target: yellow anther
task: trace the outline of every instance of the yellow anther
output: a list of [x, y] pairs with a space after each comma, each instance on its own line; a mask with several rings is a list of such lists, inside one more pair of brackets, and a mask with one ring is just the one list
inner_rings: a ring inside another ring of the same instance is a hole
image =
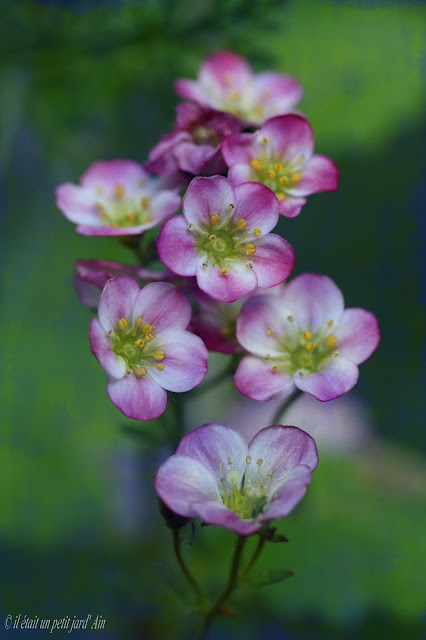
[[261, 229], [259, 228], [255, 228], [254, 231], [254, 235], [259, 236], [261, 235]]
[[256, 171], [263, 171], [263, 167], [260, 161], [256, 158], [255, 158], [250, 161], [250, 166]]
[[151, 333], [147, 333], [149, 334], [146, 334], [145, 338], [147, 342], [149, 342], [153, 340], [153, 335]]
[[277, 365], [273, 365], [272, 370], [274, 373], [278, 373], [279, 369]]
[[312, 336], [311, 332], [307, 331], [303, 333], [303, 336], [305, 340], [310, 340]]
[[156, 364], [156, 368], [158, 371], [162, 371], [164, 369], [164, 365], [162, 364], [158, 364], [157, 366]]
[[288, 315], [287, 318], [287, 319], [289, 322], [293, 322], [294, 319], [292, 315]]
[[285, 175], [279, 178], [279, 183], [282, 184], [287, 184], [289, 182], [289, 178]]
[[126, 374], [130, 374], [131, 373], [131, 369], [130, 368], [126, 368]]
[[331, 335], [327, 337], [325, 341], [328, 347], [333, 347], [336, 345], [337, 341], [336, 337], [332, 335]]
[[140, 338], [135, 341], [135, 345], [140, 348], [142, 348], [143, 347], [145, 343], [144, 342], [141, 338]]
[[254, 255], [256, 251], [256, 248], [254, 244], [252, 243], [247, 243], [245, 246], [245, 251], [247, 255]]
[[276, 194], [276, 195], [278, 199], [280, 202], [284, 201], [285, 197], [285, 194], [283, 192], [279, 192], [277, 193]]
[[137, 330], [140, 326], [143, 320], [143, 316], [140, 316], [136, 319], [135, 323], [135, 327]]
[[334, 323], [332, 319], [329, 319], [327, 323], [328, 326], [332, 326]]
[[126, 214], [126, 221], [130, 223], [136, 221], [137, 217], [137, 215], [136, 213]]
[[221, 275], [228, 275], [228, 270], [224, 267], [223, 266], [220, 270]]
[[243, 218], [239, 218], [235, 223], [237, 228], [241, 230], [243, 230], [245, 229], [247, 225], [247, 221]]
[[312, 351], [315, 347], [314, 343], [312, 342], [308, 342], [306, 345], [306, 350], [308, 351]]
[[266, 329], [266, 333], [268, 336], [272, 336], [273, 334], [274, 333], [272, 328], [268, 328]]
[[261, 467], [263, 463], [263, 459], [258, 459], [256, 464], [260, 467], [260, 465]]
[[263, 137], [262, 142], [262, 144], [267, 144], [269, 143], [269, 139], [265, 137]]
[[226, 479], [231, 485], [236, 485], [239, 480], [239, 473], [236, 471], [231, 471], [227, 474]]
[[123, 330], [128, 327], [128, 320], [125, 318], [120, 318], [118, 322], [118, 328], [122, 330]]
[[252, 463], [252, 459], [251, 456], [247, 456], [246, 459], [246, 464], [250, 464]]
[[214, 214], [216, 215], [211, 216], [210, 220], [210, 224], [213, 226], [221, 222], [221, 216], [218, 214]]
[[296, 183], [300, 181], [301, 177], [301, 173], [299, 172], [295, 172], [291, 174], [291, 181], [292, 183]]
[[231, 203], [227, 206], [227, 207], [229, 211], [232, 211], [233, 210], [235, 205]]
[[156, 361], [160, 361], [164, 360], [165, 356], [165, 354], [164, 350], [158, 349], [154, 351], [153, 358]]
[[276, 177], [276, 172], [273, 170], [268, 170], [267, 172], [267, 176], [272, 179]]
[[124, 196], [125, 191], [123, 186], [121, 185], [117, 185], [115, 188], [115, 196], [118, 198], [120, 198]]
[[134, 369], [134, 374], [138, 377], [142, 377], [146, 375], [147, 373], [147, 369], [144, 367], [138, 367]]
[[274, 166], [274, 168], [276, 172], [280, 172], [282, 169], [282, 164], [280, 163], [276, 163]]
[[254, 268], [253, 267], [253, 263], [251, 261], [247, 261], [246, 263], [246, 267], [250, 269]]
[[145, 209], [149, 207], [150, 203], [150, 199], [147, 197], [145, 197], [141, 199], [141, 206]]
[[152, 325], [147, 323], [143, 325], [141, 331], [146, 334], [150, 334], [151, 333], [153, 328]]
[[216, 242], [217, 238], [218, 237], [214, 234], [211, 234], [208, 239], [209, 239], [209, 240], [213, 245]]
[[96, 202], [94, 206], [96, 206], [95, 207], [101, 215], [104, 214], [105, 214], [105, 209], [103, 205], [101, 203], [97, 202]]

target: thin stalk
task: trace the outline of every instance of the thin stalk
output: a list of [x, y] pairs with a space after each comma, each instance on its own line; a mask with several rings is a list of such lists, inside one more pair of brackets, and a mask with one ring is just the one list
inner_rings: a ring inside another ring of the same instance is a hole
[[184, 561], [181, 550], [181, 531], [177, 529], [172, 529], [173, 537], [173, 547], [175, 555], [179, 566], [187, 580], [190, 585], [198, 600], [201, 608], [203, 608], [205, 604], [205, 598], [201, 590], [196, 581], [187, 567]]
[[265, 539], [263, 536], [259, 536], [256, 547], [255, 548], [251, 558], [245, 569], [243, 573], [244, 576], [248, 574], [257, 561], [261, 553], [265, 543]]
[[279, 408], [274, 415], [271, 422], [271, 426], [277, 424], [280, 417], [294, 402], [303, 392], [298, 389], [296, 389], [285, 401]]

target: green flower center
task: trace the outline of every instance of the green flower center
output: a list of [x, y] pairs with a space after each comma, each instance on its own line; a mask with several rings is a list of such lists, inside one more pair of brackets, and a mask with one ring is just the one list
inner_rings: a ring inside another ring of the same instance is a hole
[[94, 204], [100, 216], [109, 226], [122, 227], [131, 227], [149, 223], [152, 219], [152, 214], [150, 208], [150, 199], [147, 197], [138, 197], [134, 195], [126, 195], [124, 188], [118, 184], [115, 191], [115, 196], [112, 198], [100, 198], [100, 201]]
[[146, 366], [155, 366], [160, 372], [165, 368], [162, 362], [165, 358], [165, 354], [164, 350], [158, 348], [154, 341], [154, 334], [152, 325], [143, 321], [143, 316], [139, 316], [133, 325], [127, 318], [120, 318], [115, 328], [108, 332], [113, 352], [124, 360], [127, 374], [133, 373], [137, 377], [141, 377], [147, 374]]
[[217, 134], [214, 129], [200, 125], [198, 125], [192, 129], [192, 137], [195, 144], [200, 145], [209, 145], [215, 147], [220, 143], [221, 139]]
[[[219, 462], [218, 467], [221, 474], [221, 482], [223, 490], [222, 497], [223, 504], [234, 512], [243, 520], [254, 519], [265, 510], [269, 502], [268, 496], [270, 484], [274, 474], [273, 470], [267, 474], [262, 474], [263, 459], [257, 460], [257, 471], [253, 476], [249, 473], [252, 460], [250, 456], [247, 456], [245, 472], [240, 482], [239, 472], [232, 470], [232, 462], [229, 458], [226, 466]], [[230, 470], [225, 475], [224, 470], [227, 466]]]
[[268, 138], [263, 138], [262, 142], [265, 146], [265, 153], [261, 154], [259, 158], [254, 158], [249, 162], [252, 169], [252, 181], [261, 182], [270, 188], [281, 202], [288, 196], [288, 190], [290, 190], [300, 182], [302, 175], [300, 170], [303, 166], [306, 158], [302, 155], [297, 158], [290, 161], [285, 161], [281, 158], [274, 157], [267, 149], [269, 142]]

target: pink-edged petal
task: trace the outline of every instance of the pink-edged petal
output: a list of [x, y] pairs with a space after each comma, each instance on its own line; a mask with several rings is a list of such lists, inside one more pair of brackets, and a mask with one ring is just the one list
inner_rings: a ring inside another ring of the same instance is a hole
[[98, 310], [99, 321], [102, 327], [106, 332], [116, 327], [118, 321], [122, 318], [128, 319], [132, 317], [133, 306], [141, 289], [136, 281], [128, 275], [123, 275], [110, 279], [105, 286], [100, 299]]
[[208, 352], [201, 338], [188, 331], [180, 331], [168, 330], [161, 333], [156, 340], [155, 346], [162, 349], [165, 353], [165, 357], [161, 364], [165, 367], [161, 372], [154, 367], [150, 367], [150, 377], [167, 390], [175, 392], [184, 392], [194, 388], [203, 380], [207, 371]]
[[234, 165], [229, 169], [228, 174], [228, 179], [235, 187], [245, 182], [252, 180], [254, 180], [253, 176], [253, 172], [251, 168], [248, 164], [239, 163]]
[[242, 536], [249, 536], [258, 531], [263, 527], [263, 523], [259, 520], [242, 520], [235, 512], [214, 500], [196, 503], [193, 506], [197, 513], [197, 517], [201, 518], [204, 522], [226, 528]]
[[174, 155], [174, 150], [181, 142], [190, 140], [190, 135], [186, 132], [178, 132], [163, 136], [155, 146], [150, 150], [148, 162], [145, 164], [145, 168], [149, 173], [156, 174], [163, 177], [169, 177], [176, 173], [179, 169], [177, 161]]
[[349, 308], [344, 311], [339, 323], [334, 334], [337, 340], [337, 348], [340, 355], [344, 358], [358, 365], [370, 357], [377, 347], [380, 340], [380, 333], [377, 318], [371, 313], [365, 310], [356, 308]]
[[154, 381], [148, 375], [138, 378], [133, 375], [127, 375], [123, 378], [119, 380], [109, 379], [107, 387], [108, 393], [111, 400], [120, 410], [126, 416], [133, 419], [147, 421], [155, 419], [163, 413], [166, 407], [167, 399], [167, 392]]
[[[221, 477], [231, 471], [237, 471], [240, 481], [245, 469], [248, 446], [246, 441], [239, 432], [227, 426], [216, 423], [208, 423], [191, 431], [184, 436], [178, 446], [176, 453], [182, 455], [188, 456], [198, 461], [208, 468], [215, 478], [217, 485], [221, 486]], [[228, 465], [229, 460], [233, 463]], [[218, 468], [221, 463], [222, 469]]]
[[280, 215], [281, 215], [287, 218], [293, 218], [297, 216], [300, 212], [303, 206], [306, 202], [306, 198], [299, 197], [299, 198], [288, 196], [280, 203]]
[[161, 261], [173, 272], [183, 276], [191, 276], [196, 274], [198, 264], [200, 260], [195, 243], [194, 237], [188, 228], [188, 224], [183, 216], [179, 215], [167, 220], [160, 231], [157, 242], [157, 248]]
[[181, 143], [175, 150], [174, 153], [180, 169], [196, 175], [200, 173], [206, 163], [210, 161], [217, 152], [215, 147], [207, 144], [201, 145], [195, 144], [191, 141]]
[[271, 500], [264, 513], [260, 515], [259, 520], [263, 522], [268, 522], [288, 515], [295, 507], [305, 495], [311, 479], [311, 470], [306, 465], [300, 465], [292, 470], [283, 481], [280, 487], [277, 488]]
[[[260, 237], [264, 236], [276, 226], [279, 218], [279, 204], [277, 199], [272, 190], [267, 187], [263, 184], [256, 182], [246, 182], [235, 187], [235, 191], [237, 200], [237, 209], [234, 215], [238, 218], [244, 218], [247, 223], [246, 231], [248, 231], [260, 228]], [[260, 244], [265, 241], [261, 240]]]
[[208, 97], [205, 93], [202, 87], [200, 87], [199, 83], [196, 81], [184, 79], [179, 79], [174, 82], [174, 88], [176, 93], [180, 96], [189, 100], [192, 100], [201, 104], [208, 103]]
[[246, 356], [240, 363], [234, 375], [234, 380], [236, 388], [244, 395], [255, 400], [266, 402], [280, 392], [288, 396], [294, 388], [294, 382], [292, 377], [282, 371], [274, 372], [271, 362], [256, 357]]
[[285, 115], [276, 117], [269, 120], [264, 124], [261, 131], [269, 140], [275, 153], [279, 155], [286, 160], [295, 162], [295, 170], [306, 164], [313, 154], [314, 146], [314, 138], [311, 125], [306, 119], [296, 115]]
[[243, 58], [231, 52], [225, 51], [220, 51], [211, 56], [201, 65], [199, 79], [204, 86], [226, 93], [230, 91], [242, 91], [245, 87], [252, 76], [251, 68]]
[[314, 155], [307, 164], [301, 171], [301, 179], [296, 185], [292, 186], [289, 190], [292, 195], [299, 196], [303, 196], [318, 192], [333, 191], [337, 189], [339, 176], [338, 168], [331, 159], [325, 156], [318, 155]]
[[255, 157], [254, 144], [256, 138], [256, 134], [247, 133], [242, 134], [234, 134], [225, 138], [222, 142], [222, 153], [226, 164], [230, 167], [235, 164], [240, 163], [247, 164]]
[[100, 363], [102, 367], [108, 374], [110, 376], [116, 379], [122, 378], [126, 372], [126, 364], [124, 360], [121, 356], [117, 356], [112, 350], [109, 336], [105, 332], [97, 318], [93, 318], [91, 321], [89, 331], [89, 337], [91, 350]]
[[181, 207], [181, 198], [177, 193], [168, 190], [164, 190], [153, 195], [151, 199], [151, 210], [153, 214], [153, 227], [163, 221], [167, 217], [175, 213]]
[[138, 235], [142, 233], [142, 232], [155, 226], [159, 223], [155, 221], [151, 221], [145, 224], [132, 227], [121, 227], [105, 225], [102, 220], [102, 226], [80, 225], [76, 228], [77, 232], [83, 235], [90, 236], [119, 236]]
[[297, 325], [304, 330], [316, 330], [325, 326], [330, 319], [336, 325], [339, 321], [344, 309], [344, 300], [341, 291], [331, 279], [324, 275], [305, 273], [295, 278], [283, 288], [281, 296], [283, 311], [286, 315], [292, 315]]
[[256, 243], [256, 253], [251, 257], [251, 261], [258, 280], [258, 286], [262, 288], [268, 288], [280, 284], [290, 275], [295, 263], [295, 252], [289, 243], [280, 236], [273, 234], [269, 234], [265, 237], [259, 239]]
[[291, 77], [287, 75], [275, 72], [263, 72], [254, 76], [254, 94], [257, 98], [257, 101], [263, 105], [268, 118], [287, 113], [293, 109], [293, 108], [301, 98], [303, 93], [303, 88], [301, 84]]
[[257, 285], [258, 280], [254, 270], [247, 267], [245, 263], [229, 260], [226, 264], [227, 274], [222, 274], [220, 268], [210, 264], [205, 267], [201, 261], [197, 269], [197, 283], [200, 289], [209, 295], [218, 300], [229, 303], [234, 302], [252, 291]]
[[103, 225], [104, 224], [95, 206], [96, 198], [95, 194], [91, 190], [69, 183], [64, 183], [57, 187], [55, 193], [57, 206], [68, 219], [77, 224], [89, 224], [95, 226]]
[[83, 186], [101, 190], [102, 196], [113, 197], [117, 186], [121, 186], [125, 190], [133, 191], [140, 187], [142, 181], [146, 180], [148, 176], [140, 164], [131, 160], [123, 160], [119, 160], [101, 161], [94, 164], [83, 174], [80, 181]]
[[340, 356], [338, 357], [330, 357], [327, 363], [327, 368], [320, 372], [309, 375], [300, 375], [298, 372], [294, 377], [294, 381], [298, 389], [312, 395], [320, 401], [327, 401], [339, 397], [354, 387], [358, 379], [359, 372], [356, 364]]
[[171, 510], [180, 515], [190, 518], [200, 517], [195, 505], [201, 503], [213, 501], [222, 504], [217, 481], [210, 469], [197, 460], [184, 454], [177, 453], [166, 460], [160, 467], [155, 477], [154, 483], [155, 489], [159, 497]]
[[147, 285], [139, 292], [137, 297], [134, 301], [132, 313], [132, 322], [135, 322], [140, 316], [144, 317], [142, 322], [152, 324], [154, 334], [169, 329], [186, 329], [190, 321], [192, 313], [191, 305], [186, 295], [172, 284], [165, 282], [155, 282]]
[[195, 177], [191, 182], [183, 199], [183, 211], [186, 221], [197, 226], [210, 224], [210, 219], [213, 215], [218, 214], [224, 216], [228, 214], [228, 205], [232, 203], [235, 207], [236, 198], [235, 191], [229, 180], [221, 176], [214, 176], [212, 177]]
[[283, 350], [280, 342], [283, 331], [281, 316], [281, 307], [279, 298], [272, 295], [265, 294], [251, 297], [244, 305], [237, 319], [236, 326], [236, 333], [239, 343], [249, 352], [262, 357], [268, 355], [272, 356], [277, 355]]

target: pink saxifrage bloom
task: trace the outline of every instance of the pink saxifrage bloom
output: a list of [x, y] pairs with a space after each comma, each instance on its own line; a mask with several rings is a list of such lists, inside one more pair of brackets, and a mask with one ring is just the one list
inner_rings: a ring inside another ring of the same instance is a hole
[[268, 120], [256, 133], [235, 134], [225, 139], [222, 144], [222, 152], [229, 169], [228, 177], [234, 186], [247, 181], [261, 182], [272, 189], [279, 201], [281, 215], [292, 218], [298, 215], [306, 201], [306, 196], [318, 192], [337, 190], [338, 184], [338, 169], [330, 158], [320, 155], [313, 155], [314, 147], [314, 139], [311, 126], [307, 120], [297, 115], [284, 115]]
[[377, 347], [380, 337], [377, 319], [372, 313], [358, 308], [344, 309], [344, 300], [341, 292], [331, 279], [326, 276], [306, 273], [298, 276], [282, 287], [281, 296], [262, 295], [251, 298], [244, 306], [237, 320], [237, 339], [249, 354], [241, 362], [234, 376], [235, 385], [240, 392], [254, 400], [267, 401], [278, 394], [289, 395], [296, 387], [324, 402], [340, 396], [348, 391], [356, 384], [358, 377], [358, 365], [367, 359]]
[[205, 60], [200, 68], [197, 81], [180, 79], [175, 82], [175, 90], [180, 96], [218, 110], [228, 112], [250, 123], [259, 124], [274, 116], [291, 112], [302, 96], [302, 87], [296, 80], [284, 74], [275, 72], [267, 72], [255, 74], [244, 58], [226, 50], [214, 54]]
[[240, 131], [242, 126], [240, 120], [229, 114], [224, 113], [193, 103], [181, 103], [176, 107], [177, 119], [176, 124], [172, 132], [162, 137], [149, 154], [149, 161], [145, 165], [146, 170], [164, 177], [175, 175], [180, 170], [196, 175], [212, 175], [224, 172], [226, 168], [221, 151], [221, 141], [227, 136]]
[[155, 489], [161, 500], [175, 513], [190, 518], [200, 518], [206, 523], [225, 527], [243, 536], [249, 536], [260, 530], [269, 522], [289, 514], [304, 496], [310, 481], [312, 471], [317, 467], [318, 457], [315, 441], [302, 430], [291, 426], [270, 426], [258, 432], [249, 445], [240, 433], [229, 427], [220, 424], [212, 423], [200, 427], [186, 434], [181, 441], [174, 455], [168, 458], [159, 469], [155, 478]]
[[166, 391], [183, 392], [192, 389], [202, 381], [207, 370], [208, 353], [201, 339], [186, 330], [191, 318], [191, 305], [186, 296], [170, 283], [161, 282], [148, 284], [141, 290], [134, 278], [124, 275], [108, 280], [99, 301], [98, 317], [91, 321], [89, 335], [92, 352], [108, 375], [108, 393], [112, 402], [128, 417], [145, 421], [154, 419], [164, 412], [167, 399]]
[[196, 276], [199, 288], [216, 299], [226, 302], [233, 302], [254, 290], [256, 286], [268, 288], [283, 282], [291, 272], [295, 259], [294, 251], [287, 241], [277, 235], [269, 233], [275, 226], [279, 217], [277, 200], [271, 190], [258, 183], [245, 183], [234, 188], [226, 178], [220, 176], [206, 177], [197, 177], [192, 180], [183, 199], [183, 216], [176, 216], [167, 221], [160, 231], [157, 246], [161, 261], [177, 275]]
[[112, 160], [94, 163], [81, 177], [80, 185], [65, 183], [57, 187], [56, 192], [57, 205], [67, 218], [78, 225], [76, 231], [84, 235], [108, 236], [127, 235], [137, 235], [161, 223], [180, 208], [181, 199], [177, 192], [180, 186], [176, 180], [174, 184], [162, 179], [149, 176], [139, 163], [128, 160]]

